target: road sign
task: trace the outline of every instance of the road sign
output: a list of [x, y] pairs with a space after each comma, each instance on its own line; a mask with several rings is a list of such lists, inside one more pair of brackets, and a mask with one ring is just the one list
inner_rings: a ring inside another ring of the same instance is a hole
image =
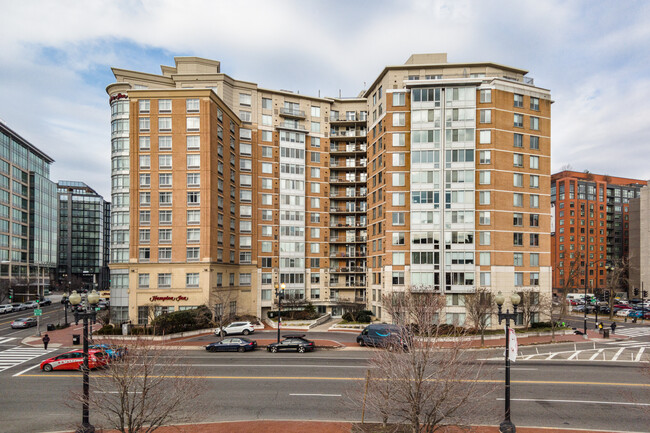
[[42, 314], [42, 309], [35, 309], [34, 312], [34, 316], [41, 316]]

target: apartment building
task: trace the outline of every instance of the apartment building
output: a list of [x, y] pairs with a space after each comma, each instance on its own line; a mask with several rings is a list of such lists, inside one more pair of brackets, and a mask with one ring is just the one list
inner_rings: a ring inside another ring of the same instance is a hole
[[50, 165], [54, 160], [33, 145], [0, 120], [0, 280], [8, 280], [14, 291], [13, 301], [36, 300], [50, 284], [50, 276], [56, 268], [57, 242], [57, 203], [56, 184], [49, 179]]
[[551, 186], [551, 200], [553, 207], [554, 231], [552, 235], [553, 273], [553, 288], [583, 289], [586, 287], [593, 292], [598, 292], [606, 286], [607, 273], [606, 267], [620, 263], [621, 259], [629, 257], [630, 245], [630, 200], [640, 197], [640, 187], [647, 185], [647, 181], [589, 173], [566, 170], [552, 175]]
[[[312, 303], [319, 311], [338, 316], [350, 308], [370, 308], [380, 320], [390, 320], [382, 310], [382, 296], [412, 288], [446, 294], [449, 306], [446, 322], [464, 323], [463, 296], [481, 287], [506, 293], [527, 290], [551, 293], [550, 227], [550, 91], [535, 86], [525, 70], [489, 63], [447, 63], [446, 54], [412, 55], [404, 65], [387, 66], [368, 89], [351, 98], [323, 98], [264, 88], [222, 74], [220, 62], [192, 57], [175, 57], [175, 67], [162, 66], [162, 76], [113, 68], [117, 82], [107, 87], [112, 109], [113, 193], [111, 278], [113, 299], [119, 299], [116, 320], [144, 321], [147, 308], [159, 312], [207, 303], [221, 312], [226, 306], [219, 301], [224, 293], [237, 294], [231, 312], [261, 316], [275, 307], [274, 285], [285, 283], [287, 300]], [[201, 251], [193, 264], [182, 253], [189, 224], [183, 216], [195, 205], [201, 210]], [[193, 169], [182, 162], [196, 151], [201, 161], [201, 202], [190, 205], [188, 177]], [[153, 235], [171, 220], [171, 260], [160, 263], [160, 240]], [[158, 161], [167, 152], [171, 153], [172, 183], [153, 185], [166, 169]], [[188, 288], [184, 279], [193, 265], [199, 270], [198, 287]], [[159, 196], [170, 190], [172, 213], [169, 221]], [[225, 137], [211, 119], [215, 112], [223, 114]], [[200, 99], [199, 120], [187, 109], [192, 99]], [[200, 134], [200, 146], [191, 151], [186, 145], [189, 136]], [[153, 144], [170, 134], [169, 151]], [[171, 112], [161, 113], [159, 103], [170, 100]], [[171, 129], [160, 130], [160, 116], [166, 117]], [[222, 238], [213, 211], [225, 223]], [[135, 276], [148, 274], [148, 285], [140, 285]], [[226, 200], [224, 210], [208, 201]], [[148, 100], [148, 112], [140, 112], [142, 100]], [[149, 175], [151, 184], [142, 183], [141, 175]], [[223, 255], [219, 255], [220, 242], [225, 242]], [[226, 167], [221, 180], [219, 163]], [[223, 161], [218, 149], [223, 140]], [[136, 231], [149, 230], [149, 238]], [[149, 147], [142, 149], [143, 136]], [[220, 180], [226, 184], [221, 195]]]
[[630, 287], [650, 291], [650, 187], [647, 186], [640, 189], [638, 197], [630, 200], [629, 211], [630, 216], [629, 235], [630, 279]]
[[100, 290], [105, 290], [109, 288], [109, 272], [108, 268], [109, 256], [110, 228], [110, 203], [106, 201], [93, 189], [83, 182], [62, 180], [57, 183], [57, 190], [59, 201], [59, 222], [57, 279], [60, 283], [71, 277], [79, 278], [85, 287]]

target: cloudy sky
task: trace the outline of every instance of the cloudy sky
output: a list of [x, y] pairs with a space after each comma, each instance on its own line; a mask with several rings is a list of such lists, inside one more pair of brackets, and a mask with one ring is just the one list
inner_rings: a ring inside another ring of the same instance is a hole
[[422, 0], [234, 1], [201, 0], [167, 1], [57, 1], [2, 1], [2, 24], [0, 28], [0, 119], [55, 160], [51, 179], [79, 180], [88, 183], [108, 199], [110, 195], [110, 113], [105, 87], [114, 81], [110, 66], [159, 74], [161, 65], [174, 65], [173, 56], [199, 56], [222, 61], [222, 71], [236, 78], [255, 82], [264, 87], [295, 90], [303, 94], [353, 96], [374, 80], [384, 65], [401, 64], [413, 53], [447, 52], [449, 62], [489, 61], [527, 69], [537, 85], [552, 90], [552, 162], [554, 172], [570, 163], [572, 169], [650, 179], [650, 57], [650, 2], [627, 0], [623, 2], [546, 0], [542, 1], [426, 1]]

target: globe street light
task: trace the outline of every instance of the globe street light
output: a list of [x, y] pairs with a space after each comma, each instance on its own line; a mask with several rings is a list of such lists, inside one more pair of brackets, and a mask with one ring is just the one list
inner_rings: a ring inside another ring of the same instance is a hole
[[88, 335], [89, 319], [95, 320], [96, 314], [94, 307], [99, 301], [99, 295], [94, 289], [92, 292], [83, 295], [84, 305], [83, 311], [77, 311], [77, 307], [82, 301], [82, 296], [74, 290], [69, 297], [68, 301], [75, 309], [74, 314], [76, 323], [78, 323], [79, 319], [83, 319], [83, 396], [82, 423], [80, 428], [76, 430], [76, 433], [95, 433], [95, 428], [89, 422], [89, 370]]
[[502, 307], [505, 301], [503, 294], [499, 291], [495, 298], [495, 301], [498, 307], [498, 319], [500, 325], [504, 319], [506, 323], [506, 333], [505, 368], [505, 415], [503, 420], [499, 427], [499, 431], [502, 433], [515, 433], [516, 431], [515, 425], [512, 423], [510, 413], [510, 360], [509, 356], [510, 344], [509, 345], [510, 335], [509, 331], [510, 325], [510, 320], [513, 320], [513, 325], [517, 318], [517, 307], [521, 300], [520, 296], [516, 293], [513, 293], [510, 298], [513, 308], [513, 313], [510, 313], [508, 308], [505, 313], [502, 313]]

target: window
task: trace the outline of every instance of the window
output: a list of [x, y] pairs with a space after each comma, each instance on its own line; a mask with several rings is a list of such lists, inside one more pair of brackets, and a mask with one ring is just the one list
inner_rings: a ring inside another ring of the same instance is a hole
[[530, 168], [533, 169], [539, 169], [539, 156], [530, 156]]
[[139, 120], [139, 130], [142, 132], [146, 132], [150, 130], [150, 118], [148, 117], [140, 117]]
[[539, 111], [539, 98], [535, 97], [530, 97], [530, 109], [535, 111]]
[[482, 89], [484, 90], [480, 90], [480, 103], [491, 103], [491, 89]]
[[482, 211], [480, 212], [479, 213], [479, 225], [490, 225], [491, 223], [491, 216], [489, 211]]
[[405, 146], [405, 134], [403, 133], [394, 133], [392, 134], [393, 142], [393, 146], [396, 147], [400, 147]]
[[163, 151], [172, 149], [172, 137], [170, 136], [159, 136], [158, 142], [159, 141], [158, 147], [159, 145], [159, 150]]
[[539, 234], [537, 233], [530, 233], [530, 246], [538, 247], [539, 245]]
[[530, 136], [530, 149], [535, 150], [539, 150], [539, 137], [537, 136]]
[[190, 225], [196, 224], [200, 224], [200, 210], [188, 210], [187, 213], [187, 223]]
[[149, 274], [138, 274], [138, 287], [141, 288], [149, 288]]
[[200, 118], [198, 117], [187, 117], [186, 121], [186, 125], [187, 131], [193, 131], [191, 132], [199, 131], [200, 129]]
[[187, 99], [186, 102], [186, 111], [189, 112], [199, 112], [200, 108], [200, 103], [199, 99]]
[[514, 94], [514, 107], [521, 108], [523, 108], [523, 104], [524, 96], [520, 94]]
[[170, 173], [160, 173], [159, 176], [159, 186], [162, 187], [171, 187], [172, 185], [172, 174]]
[[514, 136], [513, 146], [515, 147], [522, 148], [523, 146], [523, 134], [521, 134], [515, 133]]
[[143, 225], [149, 225], [151, 220], [151, 212], [147, 210], [148, 211], [141, 210], [140, 213], [140, 224]]
[[148, 136], [140, 136], [139, 139], [139, 149], [142, 150], [149, 150], [150, 148], [150, 137]]
[[392, 173], [392, 185], [395, 186], [405, 186], [405, 173]]
[[316, 106], [311, 106], [311, 117], [321, 117], [321, 114], [320, 107]]
[[239, 276], [239, 285], [242, 286], [250, 286], [251, 284], [251, 273], [240, 273]]
[[142, 113], [149, 113], [150, 111], [150, 100], [139, 100], [139, 112]]
[[392, 265], [404, 265], [405, 263], [405, 253], [403, 252], [393, 252], [392, 255]]
[[199, 261], [200, 249], [199, 247], [187, 247], [186, 253], [186, 257], [188, 262], [195, 261]]
[[158, 258], [160, 262], [167, 262], [171, 261], [171, 254], [172, 252], [170, 247], [166, 247], [162, 248], [158, 248], [159, 252]]
[[491, 110], [480, 110], [480, 123], [491, 123]]
[[262, 141], [267, 142], [271, 142], [272, 140], [272, 135], [273, 135], [271, 131], [267, 131], [263, 130], [262, 133]]
[[537, 272], [531, 272], [530, 275], [530, 285], [533, 286], [539, 286], [539, 273]]
[[530, 119], [530, 129], [533, 130], [539, 130], [539, 118], [537, 117], [531, 116]]
[[395, 245], [404, 245], [405, 243], [405, 233], [403, 232], [393, 232], [392, 237], [392, 244]]
[[514, 127], [518, 127], [523, 128], [523, 116], [524, 115], [515, 113], [514, 116]]
[[240, 93], [239, 96], [239, 103], [240, 105], [251, 106], [251, 95], [249, 94]]
[[393, 126], [397, 127], [400, 126], [405, 126], [405, 117], [406, 117], [405, 113], [393, 113]]
[[320, 163], [320, 154], [319, 152], [311, 151], [310, 154], [310, 161], [313, 162]]
[[523, 258], [523, 253], [514, 253], [513, 256], [514, 266], [521, 267], [519, 266], [523, 266], [524, 259]]
[[393, 212], [392, 215], [392, 222], [394, 226], [403, 225], [405, 225], [405, 213], [403, 212]]
[[513, 153], [513, 165], [516, 167], [522, 167], [524, 166], [523, 159], [523, 154], [519, 154], [515, 153], [514, 155]]
[[395, 285], [403, 285], [405, 284], [404, 279], [404, 273], [403, 271], [401, 272], [393, 272], [392, 275], [392, 284]]
[[188, 191], [187, 194], [187, 204], [190, 206], [195, 206], [200, 204], [200, 192], [198, 191]]
[[262, 98], [262, 108], [265, 109], [272, 109], [272, 100], [269, 98]]
[[161, 224], [168, 225], [172, 223], [172, 211], [170, 210], [163, 210], [159, 211], [159, 224]]
[[312, 133], [320, 133], [320, 122], [316, 122], [312, 121], [311, 124], [311, 129], [310, 129]]
[[480, 272], [480, 286], [490, 286], [491, 284], [491, 273], [489, 272]]
[[393, 152], [392, 157], [393, 166], [405, 166], [405, 153], [394, 153]]
[[523, 226], [523, 214], [521, 213], [513, 213], [513, 225], [516, 226]]
[[479, 154], [479, 164], [490, 164], [491, 162], [491, 151], [487, 150], [485, 151], [480, 151]]
[[539, 227], [539, 214], [530, 214], [530, 226], [533, 227]]
[[393, 206], [405, 206], [405, 193], [399, 193], [393, 192], [392, 195], [392, 202]]
[[524, 178], [523, 174], [519, 173], [514, 173], [513, 176], [513, 186], [516, 187], [523, 187], [523, 178]]
[[199, 273], [187, 273], [186, 276], [186, 287], [191, 288], [195, 288], [199, 287]]
[[171, 113], [172, 109], [172, 103], [170, 99], [160, 99], [158, 102], [158, 108], [159, 112]]
[[482, 130], [480, 131], [479, 132], [479, 143], [482, 144], [487, 144], [491, 143], [491, 130]]
[[539, 176], [537, 175], [530, 175], [529, 182], [530, 180], [530, 188], [539, 188]]
[[513, 196], [513, 206], [516, 207], [523, 207], [523, 194], [519, 193], [514, 193]]
[[491, 193], [490, 191], [479, 191], [479, 204], [482, 205], [490, 205]]
[[523, 246], [523, 233], [513, 233], [513, 245], [516, 246]]
[[159, 117], [158, 121], [159, 127], [159, 131], [162, 132], [168, 132], [172, 130], [172, 125], [171, 118], [169, 117]]
[[150, 169], [150, 155], [140, 155], [139, 159], [139, 163], [140, 169]]
[[171, 274], [169, 273], [159, 273], [158, 276], [158, 288], [170, 288], [171, 286]]
[[273, 164], [271, 163], [262, 163], [262, 173], [268, 174], [272, 174], [273, 172]]
[[479, 171], [479, 184], [483, 184], [483, 185], [492, 183], [491, 182], [491, 172], [489, 171]]
[[539, 266], [539, 253], [530, 253], [530, 265], [531, 267], [535, 267]]
[[539, 195], [533, 194], [531, 194], [530, 197], [530, 207], [533, 208], [539, 208]]
[[168, 154], [159, 154], [159, 169], [171, 169], [172, 167], [172, 155]]
[[515, 272], [514, 275], [514, 285], [517, 287], [523, 286], [524, 277], [524, 273], [522, 272]]
[[398, 92], [394, 92], [393, 95], [393, 106], [405, 106], [405, 93]]
[[190, 187], [195, 187], [200, 186], [200, 173], [187, 173], [187, 186]]
[[200, 229], [196, 228], [188, 228], [187, 231], [187, 243], [196, 243], [200, 242]]

